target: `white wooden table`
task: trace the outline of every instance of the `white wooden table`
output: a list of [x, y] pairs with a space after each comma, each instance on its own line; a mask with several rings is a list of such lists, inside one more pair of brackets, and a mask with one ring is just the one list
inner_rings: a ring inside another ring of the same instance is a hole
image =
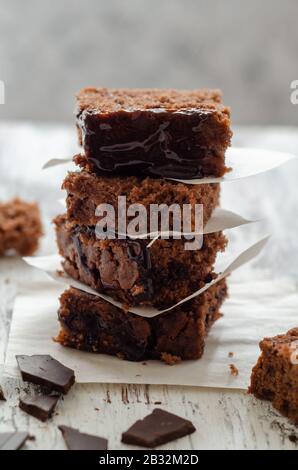
[[[61, 435], [57, 428], [58, 424], [70, 425], [83, 431], [100, 435], [109, 439], [109, 449], [128, 449], [133, 447], [120, 444], [121, 433], [138, 418], [142, 418], [157, 406], [193, 420], [198, 432], [160, 448], [174, 449], [298, 449], [288, 436], [298, 435], [298, 431], [274, 411], [270, 404], [258, 401], [244, 392], [225, 390], [184, 387], [122, 385], [76, 384], [65, 398], [58, 404], [57, 411], [51, 421], [44, 424], [22, 412], [17, 406], [20, 393], [25, 386], [17, 380], [4, 378], [0, 378], [8, 402], [0, 402], [0, 431], [28, 430], [37, 440], [27, 442], [26, 449], [65, 449]], [[4, 199], [16, 194], [40, 201], [43, 212], [47, 235], [43, 241], [42, 252], [49, 253], [55, 248], [50, 222], [51, 218], [61, 210], [56, 200], [62, 196], [57, 189], [67, 168], [61, 167], [46, 174], [40, 174], [40, 165], [51, 156], [71, 154], [76, 148], [74, 128], [54, 127], [35, 127], [28, 124], [2, 124], [0, 126], [0, 198]], [[248, 217], [266, 216], [268, 227], [273, 231], [276, 242], [271, 250], [270, 257], [261, 256], [255, 263], [256, 271], [269, 278], [288, 274], [298, 280], [298, 264], [296, 235], [298, 226], [297, 211], [297, 161], [282, 168], [246, 181], [227, 184], [223, 187], [223, 205]], [[4, 360], [14, 297], [23, 280], [28, 277], [28, 270], [22, 261], [16, 258], [0, 260], [0, 365]], [[236, 131], [234, 144], [286, 150], [298, 153], [298, 129], [243, 128]]]

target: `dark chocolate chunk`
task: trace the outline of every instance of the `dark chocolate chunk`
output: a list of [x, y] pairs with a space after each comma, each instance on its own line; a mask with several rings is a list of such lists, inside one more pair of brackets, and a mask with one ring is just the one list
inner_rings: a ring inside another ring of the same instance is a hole
[[0, 401], [6, 401], [6, 399], [2, 388], [0, 384]]
[[83, 433], [73, 428], [64, 425], [60, 425], [59, 428], [62, 433], [64, 439], [67, 447], [70, 450], [108, 450], [108, 442], [106, 439], [96, 436]]
[[74, 371], [60, 363], [49, 355], [34, 355], [30, 356], [26, 355], [17, 355], [16, 357], [21, 373], [23, 380], [47, 387], [51, 390], [66, 394], [74, 383], [75, 381]]
[[7, 433], [0, 433], [0, 450], [17, 450], [21, 448], [27, 439], [28, 439], [29, 435], [27, 432], [9, 432]]
[[128, 444], [137, 445], [152, 448], [192, 433], [196, 430], [194, 426], [190, 421], [160, 409], [154, 409], [153, 412], [142, 420], [139, 420], [126, 431], [122, 435], [122, 442]]
[[59, 399], [58, 395], [53, 396], [49, 395], [29, 395], [29, 394], [24, 397], [20, 399], [19, 406], [23, 411], [42, 421], [45, 421], [51, 417], [57, 403]]

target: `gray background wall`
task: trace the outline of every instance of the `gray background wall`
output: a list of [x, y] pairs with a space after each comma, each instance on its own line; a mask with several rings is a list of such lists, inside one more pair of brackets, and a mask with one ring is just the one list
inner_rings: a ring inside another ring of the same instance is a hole
[[298, 77], [298, 0], [163, 0], [0, 0], [0, 79], [6, 83], [6, 104], [0, 107], [0, 118], [72, 121], [73, 95], [81, 86], [100, 85], [115, 87], [219, 87], [223, 89], [226, 102], [232, 106], [234, 122], [245, 124], [298, 124], [298, 107], [290, 103], [290, 82]]

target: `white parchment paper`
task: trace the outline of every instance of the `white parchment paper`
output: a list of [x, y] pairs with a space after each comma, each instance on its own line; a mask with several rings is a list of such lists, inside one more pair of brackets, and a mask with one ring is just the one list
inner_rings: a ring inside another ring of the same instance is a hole
[[[259, 354], [258, 344], [262, 337], [281, 333], [297, 325], [298, 313], [298, 294], [297, 287], [292, 279], [264, 280], [254, 280], [236, 283], [237, 276], [231, 277], [229, 283], [230, 297], [225, 303], [222, 309], [224, 316], [214, 324], [207, 339], [204, 356], [199, 360], [182, 362], [172, 367], [158, 361], [146, 361], [146, 365], [122, 360], [105, 355], [88, 353], [62, 347], [51, 339], [57, 335], [59, 327], [57, 320], [58, 298], [65, 288], [50, 280], [41, 272], [41, 280], [27, 287], [23, 287], [15, 303], [5, 367], [5, 374], [11, 376], [19, 376], [15, 358], [15, 354], [49, 354], [75, 370], [77, 383], [131, 383], [180, 385], [243, 389], [247, 388], [252, 367], [256, 361]], [[229, 364], [233, 364], [239, 369], [239, 376], [231, 376]], [[229, 352], [234, 352], [234, 357], [229, 357]]]
[[[218, 183], [232, 181], [251, 176], [268, 171], [286, 163], [291, 160], [297, 157], [293, 154], [284, 152], [253, 148], [229, 147], [226, 152], [225, 162], [227, 167], [232, 169], [222, 177], [208, 177], [204, 178], [187, 180], [183, 179], [165, 178], [169, 179], [187, 184], [195, 184]], [[72, 157], [65, 157], [63, 158], [52, 158], [45, 163], [42, 168], [47, 169], [59, 165], [68, 163], [72, 161]]]

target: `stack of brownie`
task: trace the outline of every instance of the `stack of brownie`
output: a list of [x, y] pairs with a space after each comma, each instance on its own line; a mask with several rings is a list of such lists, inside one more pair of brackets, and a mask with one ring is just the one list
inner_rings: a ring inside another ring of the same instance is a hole
[[[227, 294], [225, 279], [219, 282], [197, 297], [153, 318], [147, 318], [129, 312], [128, 306], [151, 306], [162, 309], [172, 306], [210, 282], [215, 276], [213, 268], [217, 253], [225, 249], [226, 239], [221, 232], [205, 234], [201, 250], [185, 250], [185, 239], [159, 239], [148, 248], [149, 239], [98, 239], [95, 229], [97, 223], [96, 208], [101, 204], [110, 204], [114, 207], [117, 221], [118, 196], [126, 196], [127, 205], [142, 204], [148, 212], [151, 204], [180, 204], [203, 205], [203, 220], [205, 225], [219, 203], [220, 184], [191, 184], [191, 179], [222, 176], [225, 172], [225, 153], [231, 138], [229, 109], [222, 104], [220, 92], [212, 90], [178, 91], [172, 90], [115, 90], [99, 88], [87, 88], [78, 93], [77, 126], [83, 153], [73, 158], [80, 170], [66, 175], [63, 186], [67, 193], [67, 212], [55, 219], [58, 246], [64, 260], [63, 265], [67, 275], [120, 302], [122, 309], [99, 297], [70, 287], [60, 298], [59, 320], [62, 328], [57, 339], [61, 344], [79, 349], [115, 355], [128, 360], [161, 359], [170, 364], [182, 359], [197, 359], [203, 354], [205, 337], [215, 320], [219, 318], [221, 305]], [[190, 180], [188, 184], [180, 183], [177, 179]]]

